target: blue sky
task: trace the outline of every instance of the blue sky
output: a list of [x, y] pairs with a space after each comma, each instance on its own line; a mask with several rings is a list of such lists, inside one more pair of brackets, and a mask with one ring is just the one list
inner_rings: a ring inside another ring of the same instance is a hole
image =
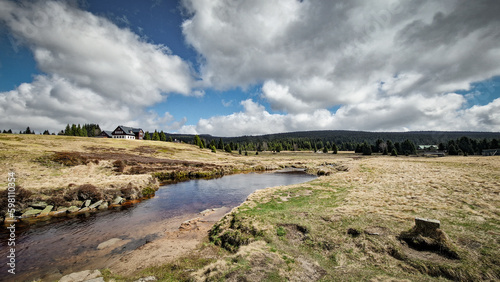
[[461, 1], [408, 3], [396, 1], [370, 1], [346, 2], [342, 5], [323, 1], [298, 1], [294, 0], [237, 2], [184, 0], [180, 1], [20, 1], [0, 0], [0, 129], [22, 130], [29, 126], [39, 132], [45, 130], [58, 131], [68, 123], [98, 123], [105, 129], [112, 129], [119, 124], [174, 132], [208, 134], [223, 136], [253, 135], [288, 131], [340, 129], [378, 131], [447, 130], [500, 131], [500, 25], [498, 1], [479, 1], [465, 5]]

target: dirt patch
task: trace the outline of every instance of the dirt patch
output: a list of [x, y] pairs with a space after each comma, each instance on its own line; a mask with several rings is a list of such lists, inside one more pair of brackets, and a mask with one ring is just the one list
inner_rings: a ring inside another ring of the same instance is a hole
[[285, 238], [291, 242], [294, 243], [300, 243], [307, 238], [308, 231], [307, 227], [296, 224], [279, 224], [278, 226], [284, 227], [285, 231]]
[[403, 232], [398, 236], [398, 239], [406, 243], [407, 246], [417, 251], [423, 251], [435, 253], [448, 259], [458, 260], [460, 258], [456, 250], [456, 248], [451, 242], [449, 238], [445, 232], [439, 228], [435, 229], [424, 229], [414, 226], [411, 230]]
[[163, 264], [185, 255], [195, 250], [204, 239], [205, 241], [208, 232], [215, 222], [219, 220], [228, 210], [227, 208], [215, 209], [209, 213], [183, 222], [180, 226], [179, 230], [165, 232], [163, 237], [151, 241], [134, 250], [123, 255], [109, 266], [110, 270], [114, 273], [122, 275], [128, 275], [144, 268]]

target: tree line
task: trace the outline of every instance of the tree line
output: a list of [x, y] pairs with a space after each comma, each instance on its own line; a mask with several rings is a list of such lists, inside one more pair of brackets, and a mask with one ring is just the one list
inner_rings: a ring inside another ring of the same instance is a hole
[[[393, 132], [386, 133], [382, 132], [342, 131], [318, 131], [285, 133], [256, 136], [226, 137], [216, 137], [209, 135], [193, 135], [171, 134], [156, 130], [150, 134], [147, 130], [144, 134], [144, 140], [165, 141], [175, 141], [193, 144], [202, 148], [208, 148], [214, 152], [218, 150], [229, 152], [238, 151], [239, 153], [251, 151], [258, 152], [269, 151], [273, 152], [290, 151], [309, 151], [326, 153], [330, 152], [335, 153], [339, 151], [353, 151], [367, 155], [374, 153], [397, 155], [411, 155], [417, 153], [417, 145], [428, 144], [435, 146], [426, 148], [427, 151], [442, 151], [452, 155], [480, 155], [483, 150], [500, 148], [499, 140], [500, 134], [492, 132]], [[59, 135], [89, 137], [96, 137], [102, 132], [99, 124], [67, 124], [66, 128], [58, 133]], [[35, 131], [27, 127], [25, 131], [20, 131], [19, 134], [35, 134]], [[14, 132], [10, 129], [1, 131], [6, 134]], [[42, 134], [47, 135], [51, 134], [47, 129]]]

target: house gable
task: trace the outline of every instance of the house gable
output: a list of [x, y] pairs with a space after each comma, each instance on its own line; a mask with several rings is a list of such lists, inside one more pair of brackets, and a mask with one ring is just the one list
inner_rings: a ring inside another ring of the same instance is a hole
[[139, 128], [135, 128], [119, 125], [112, 133], [113, 138], [128, 139], [135, 139], [142, 140], [144, 135], [143, 129]]

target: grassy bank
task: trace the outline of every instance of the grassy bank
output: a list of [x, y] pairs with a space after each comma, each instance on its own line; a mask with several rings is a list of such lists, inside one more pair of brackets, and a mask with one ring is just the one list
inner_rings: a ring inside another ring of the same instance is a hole
[[[305, 184], [273, 188], [259, 191], [250, 196], [248, 200], [214, 225], [209, 234], [209, 241], [202, 245], [196, 253], [161, 266], [154, 267], [137, 275], [154, 275], [158, 278], [203, 281], [235, 281], [243, 279], [250, 281], [308, 281], [312, 280], [331, 281], [345, 281], [407, 279], [413, 281], [449, 280], [471, 281], [500, 279], [500, 159], [493, 157], [446, 157], [442, 158], [390, 157], [377, 157], [337, 159], [349, 170], [331, 174]], [[440, 220], [443, 239], [454, 255], [440, 247], [436, 248], [409, 243], [402, 238], [413, 227], [415, 216]]]

